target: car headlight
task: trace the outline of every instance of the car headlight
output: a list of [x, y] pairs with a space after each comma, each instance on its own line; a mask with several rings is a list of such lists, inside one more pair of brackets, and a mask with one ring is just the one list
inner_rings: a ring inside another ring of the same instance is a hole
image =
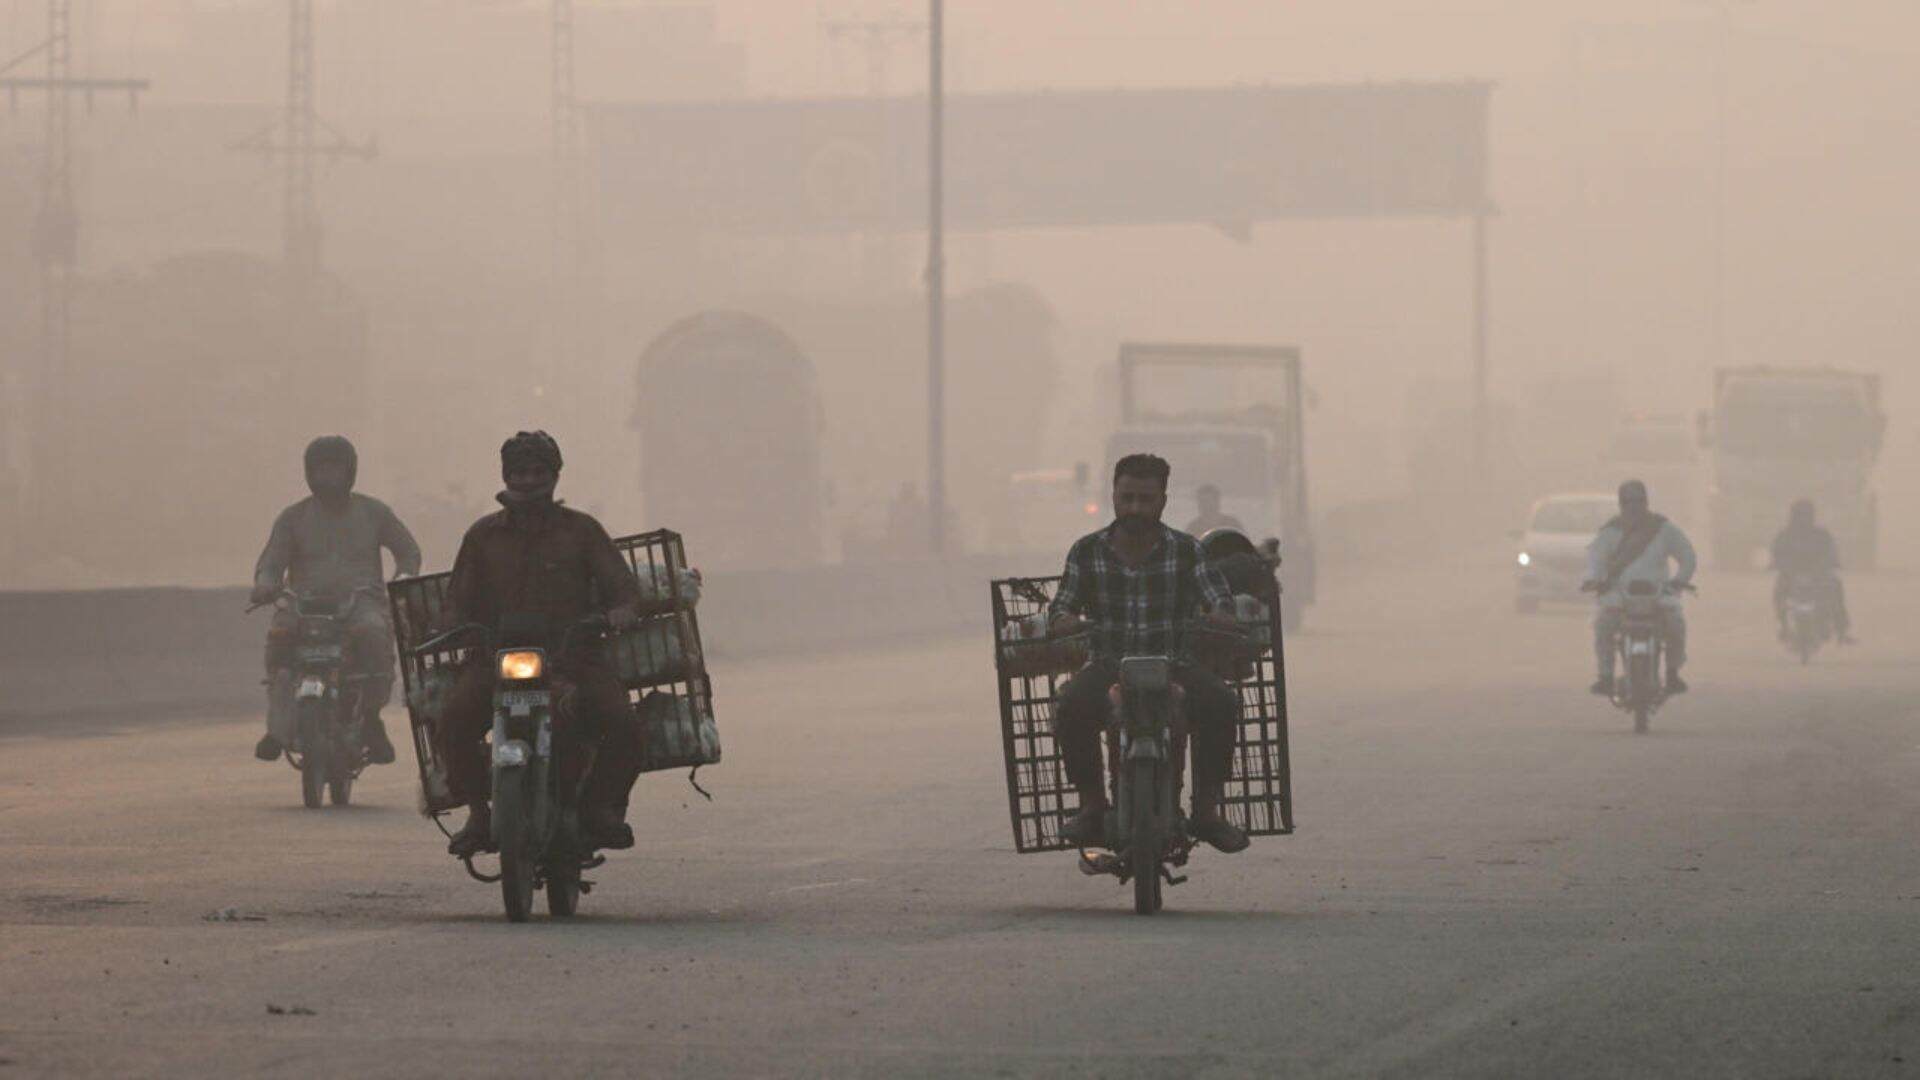
[[542, 676], [544, 665], [543, 655], [539, 650], [500, 652], [498, 659], [499, 674], [502, 679], [514, 681], [534, 680]]
[[1517, 556], [1517, 562], [1519, 566], [1524, 567], [1530, 566], [1532, 561], [1529, 553], [1522, 551]]

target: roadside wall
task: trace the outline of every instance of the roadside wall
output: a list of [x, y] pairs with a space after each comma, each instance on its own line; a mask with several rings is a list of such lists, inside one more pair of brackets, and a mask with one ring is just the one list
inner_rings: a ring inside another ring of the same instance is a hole
[[[74, 713], [251, 709], [261, 706], [262, 648], [269, 612], [245, 615], [246, 588], [155, 588], [62, 592], [0, 593], [0, 720]], [[711, 574], [698, 614], [710, 656], [719, 663], [742, 657], [873, 646], [910, 638], [976, 631], [988, 649], [988, 580], [998, 576], [1057, 573], [1058, 555], [917, 562]]]

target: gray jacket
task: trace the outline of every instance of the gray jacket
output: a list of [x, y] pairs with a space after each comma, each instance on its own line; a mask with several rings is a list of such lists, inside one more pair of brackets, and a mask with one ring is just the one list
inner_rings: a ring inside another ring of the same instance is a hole
[[351, 493], [342, 507], [335, 510], [311, 496], [285, 509], [275, 520], [268, 542], [255, 567], [255, 587], [278, 588], [284, 582], [295, 591], [329, 593], [341, 596], [359, 586], [381, 586], [383, 578], [380, 550], [384, 547], [393, 554], [396, 574], [416, 574], [421, 566], [421, 551], [413, 536], [385, 503], [366, 495]]

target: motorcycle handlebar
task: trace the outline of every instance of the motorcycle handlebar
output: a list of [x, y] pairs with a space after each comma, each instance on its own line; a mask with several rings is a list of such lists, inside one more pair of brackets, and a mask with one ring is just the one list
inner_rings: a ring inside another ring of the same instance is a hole
[[[1669, 582], [1662, 587], [1664, 592], [1684, 592], [1698, 594], [1698, 588], [1689, 582]], [[1602, 583], [1594, 581], [1585, 581], [1580, 585], [1581, 592], [1592, 593], [1599, 592]]]
[[476, 632], [487, 633], [487, 629], [484, 625], [476, 623], [466, 623], [452, 628], [430, 638], [409, 651], [409, 655], [418, 657], [447, 648], [452, 641]]
[[[477, 623], [465, 623], [445, 631], [428, 639], [409, 651], [409, 655], [420, 656], [446, 649], [455, 641], [478, 633], [484, 636], [490, 636], [491, 632], [485, 625]], [[581, 631], [603, 635], [611, 631], [611, 621], [604, 615], [592, 615], [576, 622], [563, 632], [559, 652], [564, 654], [571, 648], [574, 634]]]
[[[250, 614], [258, 609], [277, 604], [283, 600], [297, 603], [303, 597], [290, 588], [282, 587], [267, 599], [249, 604], [245, 612]], [[349, 599], [364, 594], [380, 597], [384, 593], [380, 587], [371, 585], [362, 585], [356, 587], [347, 594]]]

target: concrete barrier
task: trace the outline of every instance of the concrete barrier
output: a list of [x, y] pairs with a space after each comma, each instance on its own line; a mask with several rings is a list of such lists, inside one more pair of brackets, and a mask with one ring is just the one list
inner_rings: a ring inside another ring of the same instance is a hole
[[[262, 650], [269, 612], [246, 615], [246, 588], [150, 588], [65, 592], [0, 593], [0, 720], [74, 713], [251, 709], [262, 706]], [[988, 582], [992, 577], [1057, 572], [1058, 555], [1027, 557], [977, 557], [944, 562], [906, 562], [710, 574], [699, 612], [704, 640], [716, 660], [875, 645], [920, 636], [977, 631], [988, 649]]]

